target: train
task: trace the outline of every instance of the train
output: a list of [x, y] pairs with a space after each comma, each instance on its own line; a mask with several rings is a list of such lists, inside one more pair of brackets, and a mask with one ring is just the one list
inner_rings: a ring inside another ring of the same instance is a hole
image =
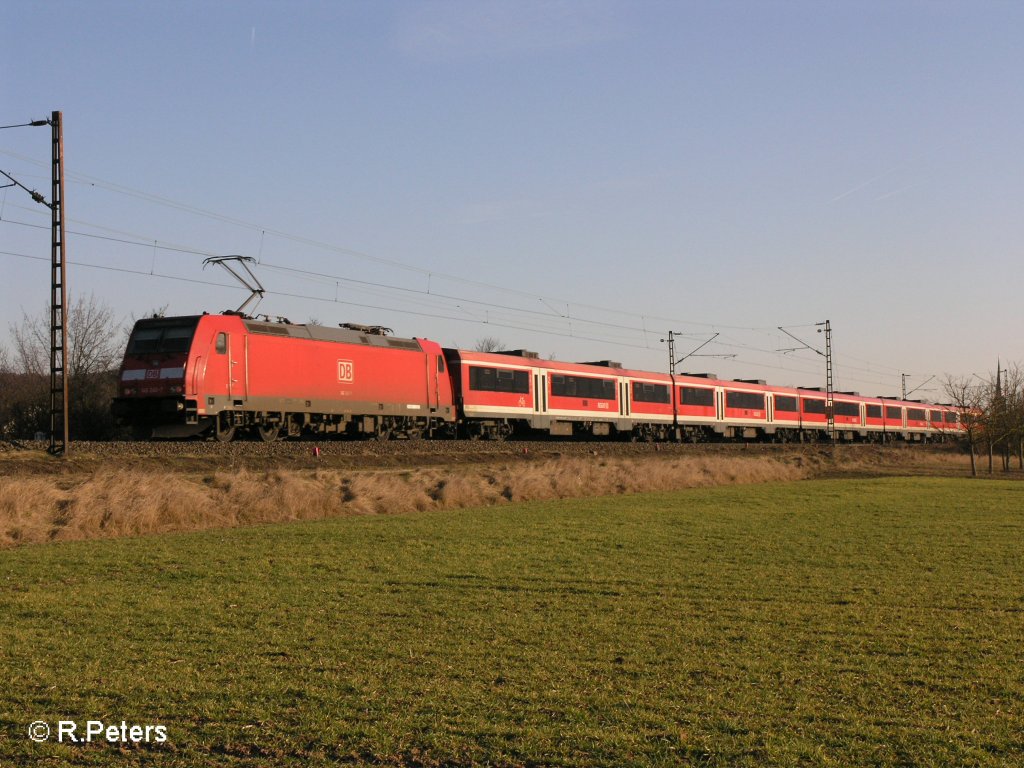
[[232, 310], [221, 314], [145, 318], [135, 322], [124, 356], [111, 411], [138, 439], [208, 437], [225, 442], [243, 434], [265, 441], [302, 437], [502, 439], [518, 436], [666, 441], [873, 442], [940, 440], [961, 430], [959, 414], [953, 406], [816, 389], [773, 386], [760, 379], [722, 379], [710, 374], [670, 374], [630, 369], [610, 360], [574, 363], [543, 359], [527, 350], [484, 352], [448, 348], [423, 337], [398, 338], [387, 328], [349, 323], [335, 327], [256, 318]]

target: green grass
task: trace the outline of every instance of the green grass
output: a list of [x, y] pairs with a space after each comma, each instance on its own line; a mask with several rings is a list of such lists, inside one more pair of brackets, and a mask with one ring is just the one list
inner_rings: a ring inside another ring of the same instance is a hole
[[[27, 547], [0, 553], [0, 765], [313, 765], [325, 763], [552, 765], [1024, 765], [1024, 483], [990, 481], [886, 479], [819, 481], [323, 522], [139, 539]], [[27, 739], [27, 724], [41, 718], [165, 724], [171, 739], [160, 747], [38, 745]]]

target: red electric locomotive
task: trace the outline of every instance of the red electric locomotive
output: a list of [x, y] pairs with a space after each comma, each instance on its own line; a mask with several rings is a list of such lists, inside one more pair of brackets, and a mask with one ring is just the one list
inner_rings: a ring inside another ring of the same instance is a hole
[[131, 334], [120, 375], [119, 394], [112, 406], [117, 418], [132, 425], [139, 436], [178, 437], [208, 433], [220, 440], [230, 440], [238, 429], [250, 430], [264, 440], [274, 440], [280, 435], [297, 436], [303, 432], [410, 437], [453, 431], [455, 419], [451, 384], [440, 345], [425, 339], [395, 338], [379, 327], [350, 325], [337, 328], [255, 320], [236, 313], [138, 320]]

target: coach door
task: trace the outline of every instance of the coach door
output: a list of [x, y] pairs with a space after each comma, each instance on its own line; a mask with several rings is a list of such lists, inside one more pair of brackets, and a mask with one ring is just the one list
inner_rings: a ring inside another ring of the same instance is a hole
[[440, 399], [441, 379], [443, 375], [446, 375], [446, 365], [443, 355], [437, 355], [433, 356], [433, 363], [431, 363], [431, 356], [427, 355], [428, 377], [428, 402], [432, 410], [436, 412], [440, 410]]
[[[203, 389], [213, 395], [222, 395], [226, 393], [230, 396], [233, 390], [230, 373], [229, 334], [223, 330], [215, 333], [211, 340], [206, 363], [202, 366], [204, 382]], [[200, 370], [198, 365], [196, 371]]]

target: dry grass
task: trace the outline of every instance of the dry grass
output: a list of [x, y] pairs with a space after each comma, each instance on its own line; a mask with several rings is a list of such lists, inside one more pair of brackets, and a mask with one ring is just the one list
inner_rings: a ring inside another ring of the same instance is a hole
[[798, 479], [812, 475], [814, 463], [799, 457], [782, 460], [766, 457], [699, 456], [690, 458], [648, 459], [580, 457], [508, 462], [456, 468], [436, 467], [383, 471], [323, 469], [311, 470], [219, 471], [204, 475], [135, 470], [123, 471], [104, 470], [59, 478], [32, 476], [0, 477], [0, 546], [50, 541], [118, 537], [322, 518], [350, 514], [387, 514], [501, 504], [516, 501], [556, 499]]

